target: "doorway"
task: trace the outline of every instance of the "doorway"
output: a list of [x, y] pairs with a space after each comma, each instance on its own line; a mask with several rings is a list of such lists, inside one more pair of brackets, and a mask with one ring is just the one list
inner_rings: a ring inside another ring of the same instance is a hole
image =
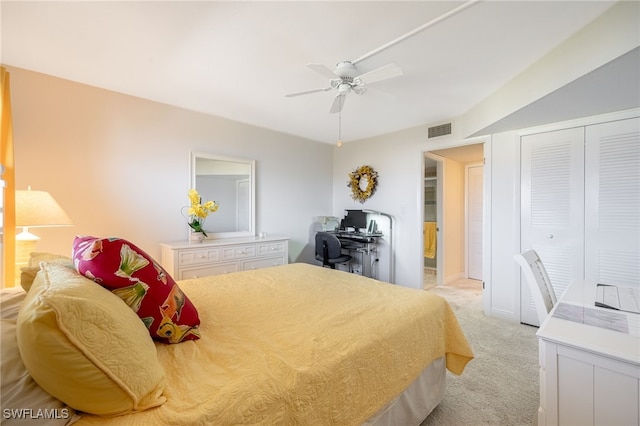
[[[437, 285], [443, 285], [461, 278], [470, 278], [482, 283], [482, 255], [483, 205], [484, 143], [479, 143], [458, 147], [424, 152], [423, 183], [423, 249], [424, 253], [423, 270], [423, 283], [425, 288]], [[435, 231], [435, 251], [433, 248]]]
[[437, 272], [442, 270], [442, 256], [437, 255], [443, 248], [442, 234], [439, 231], [443, 217], [443, 178], [443, 170], [444, 158], [434, 154], [426, 153], [424, 157], [423, 176], [423, 285], [424, 290], [438, 285], [442, 285], [442, 274]]

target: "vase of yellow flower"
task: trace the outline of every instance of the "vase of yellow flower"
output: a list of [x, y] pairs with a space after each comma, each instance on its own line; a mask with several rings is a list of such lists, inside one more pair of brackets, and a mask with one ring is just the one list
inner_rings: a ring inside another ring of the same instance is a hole
[[207, 235], [203, 227], [205, 221], [209, 214], [218, 211], [219, 204], [215, 201], [207, 201], [203, 204], [200, 194], [194, 189], [190, 189], [187, 194], [190, 201], [190, 206], [185, 207], [187, 214], [187, 222], [190, 228], [190, 240], [195, 241], [202, 242]]

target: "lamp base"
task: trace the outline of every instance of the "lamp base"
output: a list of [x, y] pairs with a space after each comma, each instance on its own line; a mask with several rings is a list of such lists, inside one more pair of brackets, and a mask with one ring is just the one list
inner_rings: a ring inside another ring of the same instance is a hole
[[15, 286], [19, 286], [21, 281], [21, 268], [29, 265], [30, 254], [36, 250], [37, 242], [39, 238], [33, 234], [22, 232], [16, 236], [15, 272]]

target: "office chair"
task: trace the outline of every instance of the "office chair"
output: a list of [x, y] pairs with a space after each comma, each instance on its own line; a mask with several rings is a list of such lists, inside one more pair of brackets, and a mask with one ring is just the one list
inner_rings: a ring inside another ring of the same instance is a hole
[[555, 304], [557, 303], [557, 299], [549, 277], [543, 264], [535, 250], [531, 249], [522, 253], [514, 255], [514, 258], [521, 268], [533, 296], [536, 309], [540, 324], [542, 323]]
[[316, 259], [322, 262], [323, 267], [329, 266], [333, 269], [336, 269], [336, 264], [346, 263], [352, 259], [351, 255], [342, 254], [341, 250], [342, 248], [339, 239], [333, 234], [325, 232], [318, 232], [315, 237], [315, 247]]

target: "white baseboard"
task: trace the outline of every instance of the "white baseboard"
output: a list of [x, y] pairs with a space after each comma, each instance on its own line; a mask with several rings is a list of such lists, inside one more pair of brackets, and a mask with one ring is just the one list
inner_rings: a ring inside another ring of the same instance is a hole
[[461, 279], [466, 278], [466, 275], [462, 272], [455, 274], [445, 277], [444, 281], [444, 285], [446, 285], [457, 280]]

